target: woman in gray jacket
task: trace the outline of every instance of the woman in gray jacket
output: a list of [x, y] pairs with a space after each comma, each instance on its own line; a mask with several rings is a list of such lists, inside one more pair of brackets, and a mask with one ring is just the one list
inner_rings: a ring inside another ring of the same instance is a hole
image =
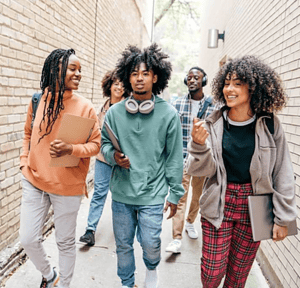
[[287, 235], [287, 224], [295, 219], [297, 214], [295, 201], [294, 180], [293, 170], [285, 135], [279, 120], [274, 114], [279, 111], [285, 106], [286, 98], [279, 76], [275, 71], [254, 56], [247, 56], [231, 61], [224, 65], [217, 74], [213, 82], [213, 92], [215, 100], [224, 105], [222, 109], [214, 112], [204, 121], [194, 120], [192, 139], [188, 145], [189, 157], [187, 163], [187, 173], [194, 176], [208, 176], [200, 202], [203, 242], [201, 264], [201, 277], [204, 288], [217, 288], [226, 273], [224, 287], [244, 287], [248, 275], [260, 243], [253, 241], [248, 209], [248, 195], [273, 193], [274, 214], [273, 241], [283, 240]]

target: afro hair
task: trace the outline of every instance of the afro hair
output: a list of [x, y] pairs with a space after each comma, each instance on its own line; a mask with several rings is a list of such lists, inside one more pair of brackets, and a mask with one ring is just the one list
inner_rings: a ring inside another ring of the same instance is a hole
[[132, 88], [130, 82], [130, 76], [133, 71], [137, 67], [144, 62], [148, 71], [152, 70], [155, 76], [157, 74], [157, 82], [153, 84], [152, 91], [155, 95], [159, 94], [167, 87], [168, 81], [171, 76], [172, 67], [170, 62], [165, 60], [168, 58], [168, 55], [163, 53], [156, 43], [155, 43], [150, 46], [146, 48], [142, 51], [136, 46], [129, 45], [122, 54], [122, 57], [118, 61], [116, 68], [117, 72], [117, 77], [123, 82], [125, 89], [131, 92]]

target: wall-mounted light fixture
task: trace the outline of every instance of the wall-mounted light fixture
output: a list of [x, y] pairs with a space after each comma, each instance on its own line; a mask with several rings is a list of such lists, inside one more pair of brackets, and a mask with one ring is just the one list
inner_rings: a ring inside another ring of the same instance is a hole
[[225, 36], [225, 31], [221, 34], [219, 34], [219, 30], [217, 29], [209, 29], [208, 36], [208, 48], [217, 48], [218, 46], [218, 40], [221, 39], [222, 39], [224, 43]]

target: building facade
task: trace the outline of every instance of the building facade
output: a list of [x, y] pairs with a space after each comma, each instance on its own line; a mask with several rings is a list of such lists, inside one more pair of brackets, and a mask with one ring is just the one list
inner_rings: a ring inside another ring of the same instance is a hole
[[[257, 0], [201, 0], [202, 9], [201, 30], [200, 37], [201, 41], [199, 65], [207, 72], [210, 83], [220, 66], [228, 59], [248, 55], [253, 55], [257, 56], [276, 70], [282, 78], [288, 97], [288, 105], [279, 115], [285, 131], [293, 163], [295, 182], [296, 197], [298, 212], [300, 211], [300, 44], [300, 0], [267, 0], [263, 1]], [[275, 243], [271, 241], [262, 241], [258, 257], [262, 269], [271, 287], [300, 287], [300, 232], [298, 235], [288, 237], [283, 241]], [[208, 44], [208, 29], [218, 29], [221, 35], [225, 30], [225, 40], [219, 39], [217, 48], [211, 49], [207, 48]], [[297, 223], [299, 231], [300, 223], [298, 215]], [[209, 92], [210, 86], [204, 88]]]
[[[19, 168], [19, 157], [21, 152], [24, 124], [28, 105], [31, 100], [32, 94], [40, 89], [40, 77], [44, 61], [51, 51], [57, 48], [73, 48], [81, 61], [82, 69], [82, 79], [78, 93], [90, 99], [94, 103], [96, 110], [104, 101], [101, 88], [101, 81], [103, 76], [108, 70], [113, 69], [122, 50], [129, 44], [136, 45], [141, 48], [148, 45], [151, 39], [153, 22], [152, 15], [154, 1], [150, 0], [49, 0], [1, 0], [0, 7], [0, 188], [0, 253], [10, 246], [17, 241], [20, 217], [20, 207], [22, 191], [20, 183], [21, 175]], [[87, 182], [92, 183], [93, 170], [93, 160]], [[0, 254], [0, 272], [5, 265]]]

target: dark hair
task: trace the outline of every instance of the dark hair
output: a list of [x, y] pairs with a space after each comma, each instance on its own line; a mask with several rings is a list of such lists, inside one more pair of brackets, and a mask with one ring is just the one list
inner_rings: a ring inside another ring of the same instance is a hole
[[194, 70], [198, 70], [203, 74], [203, 78], [204, 77], [207, 75], [205, 71], [201, 68], [197, 66], [190, 68], [188, 72], [188, 74], [191, 70], [196, 69]]
[[[103, 94], [104, 96], [109, 97], [111, 96], [111, 88], [112, 84], [117, 80], [121, 80], [117, 77], [116, 70], [117, 69], [106, 72], [106, 73], [103, 78], [101, 83]], [[128, 93], [126, 89], [124, 89], [124, 92], [123, 97], [128, 97]]]
[[157, 74], [157, 82], [153, 84], [152, 91], [154, 94], [158, 94], [164, 90], [167, 86], [169, 80], [171, 76], [172, 67], [171, 66], [171, 62], [164, 60], [168, 58], [168, 55], [163, 53], [156, 43], [146, 48], [142, 51], [136, 46], [129, 45], [122, 54], [122, 57], [118, 60], [117, 67], [117, 75], [119, 79], [123, 82], [125, 89], [131, 92], [132, 88], [130, 82], [130, 76], [134, 69], [142, 63], [145, 63], [147, 70], [152, 70], [155, 76]]
[[[44, 123], [47, 116], [47, 124], [45, 132], [39, 140], [39, 143], [47, 134], [48, 136], [51, 132], [54, 124], [60, 112], [60, 111], [64, 109], [63, 100], [63, 95], [65, 91], [65, 80], [68, 63], [70, 56], [76, 52], [72, 49], [65, 50], [63, 49], [57, 49], [52, 51], [45, 61], [44, 64], [41, 77], [40, 85], [43, 95], [47, 87], [48, 88], [43, 113], [43, 117], [41, 122], [39, 126], [41, 133], [41, 125], [43, 121]], [[59, 88], [57, 101], [55, 101], [57, 91], [56, 90], [57, 83], [59, 84]], [[51, 96], [48, 107], [46, 104], [51, 91]], [[61, 72], [60, 75], [60, 80], [59, 77], [59, 72]], [[61, 71], [59, 68], [61, 64]]]
[[214, 79], [212, 85], [212, 92], [216, 101], [222, 104], [226, 104], [226, 101], [224, 97], [223, 91], [225, 80], [228, 75], [230, 77], [234, 74], [244, 83], [249, 85], [250, 104], [251, 108], [254, 113], [260, 113], [264, 112], [271, 113], [275, 113], [281, 110], [286, 105], [286, 95], [283, 88], [281, 79], [277, 73], [270, 67], [254, 56], [244, 56], [244, 57], [231, 60], [221, 67]]

